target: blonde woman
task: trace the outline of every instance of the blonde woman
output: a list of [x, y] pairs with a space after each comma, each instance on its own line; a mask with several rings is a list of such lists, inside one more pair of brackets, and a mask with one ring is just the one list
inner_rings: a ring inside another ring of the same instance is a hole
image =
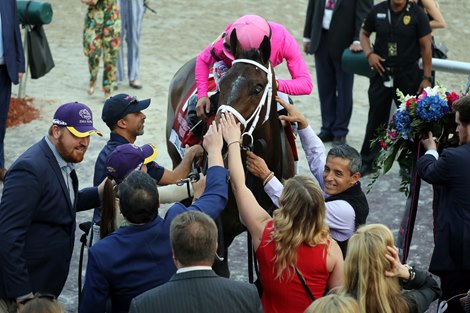
[[434, 30], [436, 29], [443, 28], [447, 27], [444, 19], [440, 11], [438, 4], [436, 0], [410, 0], [413, 2], [417, 4], [423, 8], [425, 12], [428, 16], [430, 23], [430, 25], [433, 31], [433, 36], [434, 34]]
[[336, 294], [332, 294], [321, 298], [312, 303], [307, 309], [304, 313], [360, 313], [359, 307], [357, 301], [353, 298], [349, 296]]
[[[325, 205], [321, 190], [312, 179], [302, 176], [297, 176], [287, 180], [279, 200], [280, 207], [274, 213], [272, 218], [258, 203], [252, 192], [245, 186], [245, 177], [240, 152], [240, 126], [231, 114], [223, 114], [220, 120], [224, 138], [228, 146], [228, 159], [232, 189], [237, 202], [240, 215], [252, 237], [253, 244], [259, 264], [260, 279], [263, 289], [262, 302], [265, 313], [281, 312], [286, 313], [296, 312], [303, 313], [312, 301], [309, 291], [315, 299], [322, 297], [326, 287], [330, 289], [342, 285], [343, 279], [342, 269], [343, 263], [341, 250], [335, 241], [330, 238], [328, 227], [325, 223]], [[302, 280], [306, 283], [304, 287]]]
[[[359, 228], [355, 234], [349, 239], [348, 250], [344, 265], [344, 286], [341, 291], [357, 299], [361, 313], [413, 313], [426, 311], [432, 301], [438, 298], [441, 293], [437, 283], [431, 275], [425, 271], [416, 270], [407, 265], [401, 264], [391, 230], [384, 225], [380, 224], [371, 224]], [[402, 294], [402, 287], [411, 291]]]

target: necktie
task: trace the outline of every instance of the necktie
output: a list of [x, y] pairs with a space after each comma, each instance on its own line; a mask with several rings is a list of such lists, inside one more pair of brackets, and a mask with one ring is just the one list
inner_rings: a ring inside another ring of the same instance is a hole
[[74, 205], [75, 197], [76, 194], [78, 190], [78, 177], [77, 177], [75, 169], [70, 170], [72, 169], [70, 167], [66, 166], [65, 165], [64, 169], [67, 174], [66, 176], [66, 180], [67, 188], [69, 193], [70, 199], [72, 206]]

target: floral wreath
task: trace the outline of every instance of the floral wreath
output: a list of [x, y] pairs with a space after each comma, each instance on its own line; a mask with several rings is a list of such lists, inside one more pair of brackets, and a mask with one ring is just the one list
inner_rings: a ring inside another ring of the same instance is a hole
[[432, 132], [439, 147], [451, 145], [455, 145], [457, 137], [455, 133], [456, 126], [452, 109], [452, 104], [462, 96], [455, 92], [449, 92], [442, 86], [438, 84], [434, 88], [427, 87], [417, 96], [405, 95], [397, 88], [397, 96], [401, 104], [390, 120], [387, 126], [379, 129], [377, 138], [372, 143], [373, 146], [379, 145], [380, 149], [380, 154], [376, 159], [374, 164], [377, 172], [368, 186], [370, 191], [373, 185], [381, 174], [386, 174], [391, 168], [396, 159], [400, 164], [400, 174], [402, 179], [399, 190], [408, 196], [413, 163], [417, 156], [420, 138], [427, 136], [429, 130]]

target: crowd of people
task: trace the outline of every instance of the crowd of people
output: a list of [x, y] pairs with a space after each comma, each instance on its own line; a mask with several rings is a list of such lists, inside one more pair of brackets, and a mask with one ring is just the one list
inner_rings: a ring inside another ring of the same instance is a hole
[[[0, 313], [25, 312], [64, 312], [57, 298], [63, 290], [70, 268], [76, 225], [76, 212], [94, 209], [86, 272], [79, 312], [268, 312], [422, 313], [437, 299], [450, 312], [470, 312], [470, 301], [469, 220], [470, 200], [465, 196], [469, 186], [470, 168], [466, 166], [470, 150], [470, 96], [464, 96], [453, 104], [459, 147], [445, 149], [439, 154], [431, 132], [421, 140], [427, 152], [418, 162], [418, 173], [441, 194], [436, 220], [435, 245], [429, 271], [401, 263], [391, 230], [383, 224], [367, 224], [369, 206], [359, 179], [374, 170], [371, 163], [377, 154], [369, 146], [379, 123], [385, 121], [397, 88], [412, 94], [432, 84], [431, 61], [432, 28], [443, 27], [443, 18], [429, 1], [388, 0], [373, 6], [372, 1], [309, 0], [304, 34], [304, 52], [315, 54], [317, 76], [326, 78], [319, 86], [323, 125], [317, 135], [302, 112], [280, 96], [275, 99], [286, 114], [278, 116], [281, 122], [295, 124], [312, 176], [298, 175], [281, 182], [261, 158], [252, 152], [242, 159], [241, 149], [242, 127], [233, 113], [220, 113], [209, 125], [202, 145], [187, 147], [180, 165], [170, 171], [157, 163], [157, 148], [151, 144], [135, 146], [136, 138], [143, 134], [146, 116], [143, 112], [151, 103], [150, 99], [140, 100], [128, 94], [112, 94], [120, 38], [116, 37], [92, 41], [98, 31], [114, 36], [121, 32], [116, 0], [81, 0], [88, 5], [84, 40], [91, 76], [88, 93], [94, 92], [100, 55], [105, 59], [103, 86], [107, 98], [102, 107], [101, 118], [110, 130], [109, 140], [98, 155], [94, 171], [94, 186], [80, 189], [75, 167], [82, 161], [89, 146], [91, 135], [103, 135], [94, 126], [93, 113], [87, 105], [79, 102], [65, 103], [57, 108], [46, 135], [17, 158], [7, 171], [0, 162], [0, 180], [4, 183], [0, 205]], [[200, 118], [206, 118], [214, 101], [207, 94], [208, 69], [220, 61], [229, 69], [233, 60], [229, 39], [235, 31], [243, 49], [257, 48], [266, 37], [271, 41], [271, 61], [275, 66], [285, 59], [293, 80], [276, 80], [277, 89], [290, 95], [309, 94], [312, 89], [311, 77], [294, 39], [283, 26], [254, 15], [246, 15], [228, 26], [221, 36], [197, 57], [195, 78], [199, 92], [195, 109]], [[214, 221], [222, 214], [229, 197], [229, 187], [237, 203], [240, 219], [250, 234], [259, 268], [258, 286], [221, 277], [212, 270], [218, 247], [218, 229]], [[369, 95], [370, 111], [361, 153], [346, 143], [352, 104], [353, 76], [340, 70], [340, 52], [347, 48], [364, 53], [374, 74], [370, 79]], [[15, 19], [7, 16], [16, 6], [10, 0], [0, 3], [0, 83], [10, 88], [24, 70], [22, 55], [5, 47], [16, 35], [16, 28], [2, 27]], [[126, 31], [130, 87], [141, 88], [138, 78], [138, 51], [129, 47], [139, 39], [142, 16], [132, 3], [121, 0], [121, 6], [126, 8]], [[264, 184], [264, 190], [277, 208], [270, 216], [247, 186], [245, 169]], [[197, 163], [206, 155], [207, 171], [197, 183], [186, 180], [193, 164]], [[174, 203], [163, 216], [159, 212], [160, 203]], [[423, 58], [423, 72], [416, 66], [419, 57]], [[335, 142], [327, 153], [323, 142]], [[376, 33], [374, 46], [370, 41], [371, 33]], [[459, 294], [462, 302], [449, 300]], [[132, 17], [141, 20], [132, 27]], [[190, 205], [178, 202], [190, 198]], [[433, 18], [431, 23], [422, 8]], [[17, 53], [16, 63], [10, 60]], [[0, 155], [3, 163], [3, 142]]]

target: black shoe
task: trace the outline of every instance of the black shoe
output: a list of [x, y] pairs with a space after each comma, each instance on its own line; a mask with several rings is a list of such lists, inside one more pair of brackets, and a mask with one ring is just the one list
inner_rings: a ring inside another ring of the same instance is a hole
[[139, 83], [136, 81], [130, 81], [129, 84], [130, 87], [134, 89], [142, 89], [143, 86]]
[[324, 143], [333, 141], [334, 140], [334, 136], [325, 132], [320, 132], [318, 135], [318, 136]]
[[360, 171], [361, 177], [365, 177], [366, 176], [377, 172], [377, 171], [373, 166], [373, 165], [366, 163], [364, 163], [361, 167]]
[[334, 137], [333, 141], [333, 145], [337, 145], [346, 144], [346, 136], [340, 136], [338, 137]]

